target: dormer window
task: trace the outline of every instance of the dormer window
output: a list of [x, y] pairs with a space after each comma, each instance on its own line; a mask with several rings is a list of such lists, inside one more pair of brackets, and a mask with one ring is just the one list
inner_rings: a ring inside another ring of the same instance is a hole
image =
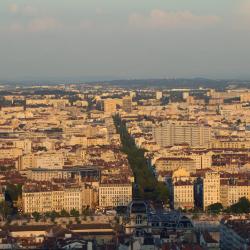
[[142, 216], [143, 215], [137, 215], [136, 218], [136, 224], [142, 224], [143, 219]]

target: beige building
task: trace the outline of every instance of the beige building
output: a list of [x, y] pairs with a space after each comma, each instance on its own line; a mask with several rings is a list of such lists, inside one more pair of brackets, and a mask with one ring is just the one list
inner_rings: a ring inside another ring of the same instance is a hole
[[22, 139], [24, 140], [14, 140], [13, 143], [14, 147], [18, 148], [23, 150], [23, 153], [30, 153], [32, 149], [32, 144], [31, 140], [27, 139]]
[[109, 113], [111, 114], [116, 112], [116, 107], [117, 103], [115, 99], [107, 99], [103, 100], [103, 108], [105, 113]]
[[195, 168], [198, 169], [204, 169], [211, 168], [212, 162], [212, 153], [210, 152], [207, 153], [192, 153], [192, 154], [188, 156], [195, 161]]
[[87, 146], [87, 141], [88, 141], [86, 136], [84, 135], [72, 135], [70, 138], [68, 143], [73, 146], [74, 145], [82, 145], [85, 149]]
[[188, 157], [163, 157], [156, 160], [155, 165], [156, 171], [174, 171], [178, 169], [179, 168], [184, 168], [188, 171], [191, 172], [195, 172], [195, 161], [192, 159]]
[[74, 102], [74, 105], [78, 107], [88, 107], [88, 102], [83, 100], [76, 100], [78, 101]]
[[97, 136], [95, 137], [88, 137], [87, 140], [87, 145], [88, 147], [92, 146], [101, 145], [107, 145], [109, 144], [108, 139], [106, 136]]
[[127, 97], [123, 97], [122, 102], [122, 107], [123, 111], [128, 112], [126, 113], [131, 113], [132, 111], [132, 98], [129, 96], [125, 96]]
[[161, 91], [156, 91], [155, 93], [155, 97], [158, 101], [159, 100], [162, 98], [163, 94]]
[[187, 180], [188, 181], [184, 181], [180, 180], [175, 182], [174, 182], [172, 187], [173, 189], [173, 205], [174, 209], [182, 208], [183, 209], [192, 209], [194, 206], [194, 186], [192, 182]]
[[1, 107], [1, 111], [7, 113], [20, 112], [24, 111], [24, 107], [22, 106], [12, 106], [14, 107], [10, 106], [8, 107]]
[[0, 148], [0, 159], [12, 159], [20, 157], [23, 153], [23, 150], [19, 148]]
[[73, 186], [69, 187], [46, 185], [40, 184], [36, 184], [23, 186], [23, 191], [22, 197], [23, 213], [30, 213], [37, 212], [41, 213], [50, 212], [54, 210], [58, 212], [64, 209], [69, 212], [73, 209], [75, 209], [80, 212], [81, 212], [83, 208], [88, 206], [92, 207], [96, 206], [97, 202], [97, 190], [90, 186], [86, 185], [81, 187], [77, 186], [75, 187]]
[[182, 208], [183, 209], [192, 209], [194, 206], [194, 186], [193, 182], [190, 177], [190, 173], [184, 168], [179, 168], [178, 170], [174, 171], [172, 175], [171, 188], [171, 202], [174, 209]]
[[220, 202], [220, 174], [217, 172], [211, 171], [207, 171], [203, 179], [203, 209], [205, 210], [209, 205]]
[[221, 202], [223, 206], [223, 207], [227, 207], [238, 202], [240, 198], [245, 197], [250, 200], [250, 182], [247, 180], [221, 180], [220, 192]]
[[240, 96], [240, 101], [243, 102], [250, 102], [250, 92], [245, 92], [247, 93], [242, 93]]
[[18, 169], [21, 170], [29, 168], [39, 168], [58, 169], [62, 169], [62, 168], [64, 165], [64, 156], [62, 153], [58, 152], [41, 152], [43, 153], [39, 153], [22, 155], [19, 159]]
[[65, 99], [52, 99], [47, 98], [43, 99], [26, 99], [26, 105], [49, 105], [53, 106], [57, 108], [60, 107], [64, 107], [70, 104], [69, 100]]
[[245, 141], [247, 140], [241, 141], [225, 140], [226, 141], [219, 140], [215, 140], [210, 143], [210, 148], [233, 148], [240, 149], [249, 148], [250, 146], [250, 141]]
[[132, 183], [104, 183], [99, 185], [99, 207], [104, 208], [113, 208], [119, 206], [127, 206], [130, 201], [131, 203], [132, 199]]

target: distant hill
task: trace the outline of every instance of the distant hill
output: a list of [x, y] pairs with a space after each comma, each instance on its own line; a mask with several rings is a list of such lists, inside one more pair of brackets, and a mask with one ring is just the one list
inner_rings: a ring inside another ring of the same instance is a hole
[[219, 89], [232, 88], [243, 87], [250, 88], [250, 81], [230, 80], [215, 80], [200, 78], [196, 78], [192, 79], [147, 79], [141, 80], [143, 79], [137, 80], [139, 79], [131, 80], [119, 80], [107, 81], [103, 83], [105, 84], [127, 88], [149, 87], [164, 88], [196, 88], [194, 89], [201, 88], [212, 88]]
[[242, 87], [245, 88], [250, 88], [250, 80], [217, 80], [202, 78], [194, 78], [190, 79], [178, 78], [173, 79], [135, 79], [113, 80], [106, 80], [106, 79], [94, 81], [90, 80], [89, 81], [68, 79], [62, 80], [43, 80], [31, 81], [27, 80], [27, 81], [22, 80], [18, 81], [3, 81], [2, 84], [12, 87], [17, 86], [23, 87], [40, 86], [45, 85], [50, 86], [63, 84], [77, 84], [82, 85], [86, 84], [89, 86], [96, 84], [101, 85], [118, 86], [120, 87], [134, 89], [151, 87], [152, 88], [162, 88], [166, 89], [181, 88], [191, 88], [195, 89], [200, 88], [214, 88], [218, 90], [231, 89]]

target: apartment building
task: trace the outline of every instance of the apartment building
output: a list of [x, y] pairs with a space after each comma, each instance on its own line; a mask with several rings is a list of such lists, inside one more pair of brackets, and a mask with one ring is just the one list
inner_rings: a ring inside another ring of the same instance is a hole
[[206, 210], [209, 205], [220, 202], [220, 175], [218, 172], [214, 171], [207, 169], [209, 170], [205, 170], [197, 175], [193, 176], [195, 179], [194, 187], [195, 197], [195, 202], [196, 206], [203, 208], [203, 210]]
[[87, 167], [82, 167], [84, 168], [78, 167], [70, 167], [72, 168], [62, 169], [46, 169], [42, 168], [30, 169], [26, 171], [26, 175], [28, 179], [36, 181], [51, 181], [54, 179], [63, 179], [65, 180], [71, 178], [79, 181], [79, 183], [89, 180], [91, 182], [99, 182], [100, 174], [100, 170], [96, 168], [92, 167], [93, 168]]
[[73, 146], [74, 145], [82, 145], [85, 149], [87, 146], [88, 142], [87, 142], [88, 140], [86, 136], [84, 135], [72, 135], [69, 140], [68, 143], [68, 144]]
[[193, 152], [187, 156], [195, 161], [195, 169], [206, 169], [211, 167], [212, 165], [212, 154], [211, 152], [199, 153], [193, 153]]
[[219, 140], [215, 140], [210, 143], [210, 148], [219, 148], [224, 149], [228, 148], [233, 149], [242, 149], [249, 148], [250, 146], [250, 141], [248, 140]]
[[20, 157], [23, 153], [23, 150], [21, 148], [7, 147], [3, 147], [5, 148], [0, 148], [0, 159], [12, 159]]
[[107, 145], [109, 144], [108, 139], [108, 137], [106, 136], [97, 136], [93, 137], [88, 137], [87, 140], [87, 145], [88, 147], [92, 146], [101, 145]]
[[45, 186], [40, 186], [38, 189], [38, 186], [35, 190], [34, 187], [30, 188], [25, 187], [23, 188], [22, 199], [22, 204], [23, 212], [26, 213], [31, 213], [36, 212], [43, 213], [50, 212], [54, 210], [60, 212], [63, 208], [63, 204], [64, 192], [62, 188], [56, 187], [51, 188], [51, 189]]
[[132, 98], [129, 96], [125, 96], [124, 98], [123, 96], [122, 103], [122, 107], [123, 111], [128, 112], [126, 113], [131, 113], [132, 111]]
[[211, 128], [207, 126], [190, 124], [180, 124], [176, 123], [162, 122], [162, 123], [154, 127], [153, 126], [152, 132], [153, 138], [156, 142], [158, 144], [162, 147], [172, 146], [174, 145], [186, 143], [191, 146], [195, 147], [208, 145], [211, 140]]
[[243, 102], [250, 102], [250, 92], [244, 92], [246, 93], [241, 93], [240, 96], [240, 101]]
[[155, 165], [156, 171], [174, 171], [181, 167], [181, 168], [185, 168], [186, 170], [190, 172], [194, 172], [196, 170], [195, 161], [192, 159], [188, 157], [162, 157], [157, 160], [156, 159]]
[[70, 104], [69, 100], [65, 99], [54, 99], [44, 98], [42, 99], [26, 99], [26, 105], [32, 105], [30, 106], [36, 105], [34, 106], [39, 105], [50, 105], [58, 108], [59, 107], [65, 107], [65, 106]]
[[132, 183], [123, 183], [122, 181], [118, 182], [106, 181], [108, 182], [102, 183], [100, 184], [99, 189], [99, 207], [104, 208], [113, 208], [119, 206], [127, 206], [132, 200]]
[[156, 91], [155, 93], [155, 97], [158, 101], [159, 100], [162, 98], [163, 94], [161, 91]]
[[54, 211], [52, 210], [59, 212], [64, 209], [69, 212], [73, 209], [75, 209], [80, 212], [81, 212], [83, 208], [88, 206], [92, 208], [97, 205], [97, 190], [91, 186], [87, 185], [81, 186], [74, 186], [76, 185], [69, 186], [65, 186], [53, 185], [49, 183], [36, 183], [32, 184], [27, 184], [23, 186], [22, 200], [23, 212], [26, 213], [31, 213], [35, 212], [44, 213]]
[[220, 183], [220, 200], [223, 206], [223, 207], [227, 207], [238, 202], [240, 198], [245, 197], [250, 200], [250, 181], [248, 180], [242, 180], [231, 179], [227, 180], [221, 180]]
[[173, 208], [176, 209], [180, 208], [185, 209], [192, 209], [194, 206], [194, 187], [193, 183], [189, 180], [183, 181], [184, 180], [179, 180], [175, 182], [174, 182], [172, 186], [173, 194], [172, 193], [173, 201], [172, 199], [173, 204]]
[[[3, 148], [7, 148], [6, 152], [2, 151], [3, 154], [8, 154], [9, 148], [13, 148], [13, 151], [11, 150], [13, 152], [9, 152], [9, 154], [13, 154], [12, 153], [14, 154], [12, 155], [19, 154], [20, 150], [17, 149], [20, 149], [24, 152], [22, 153], [30, 153], [32, 148], [32, 143], [30, 139], [25, 139], [7, 138], [1, 138], [0, 141], [0, 148], [5, 149]], [[17, 148], [16, 152], [15, 154], [15, 148], [16, 150]]]
[[106, 99], [104, 100], [103, 101], [103, 109], [105, 113], [109, 113], [111, 114], [116, 112], [116, 107], [117, 103], [116, 100], [112, 99]]
[[64, 165], [64, 156], [62, 153], [58, 152], [41, 152], [39, 153], [34, 153], [22, 155], [23, 156], [19, 157], [18, 165], [18, 169], [21, 170], [29, 168], [39, 168], [58, 169], [62, 169], [62, 168]]

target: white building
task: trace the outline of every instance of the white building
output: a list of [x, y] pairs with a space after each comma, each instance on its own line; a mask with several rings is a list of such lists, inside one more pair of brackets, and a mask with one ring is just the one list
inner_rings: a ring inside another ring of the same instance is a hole
[[192, 124], [180, 124], [176, 123], [162, 122], [161, 124], [154, 127], [152, 131], [153, 137], [157, 144], [158, 144], [162, 147], [171, 146], [179, 144], [187, 143], [191, 146], [196, 147], [203, 146], [207, 146], [211, 140], [211, 128], [207, 126]]

